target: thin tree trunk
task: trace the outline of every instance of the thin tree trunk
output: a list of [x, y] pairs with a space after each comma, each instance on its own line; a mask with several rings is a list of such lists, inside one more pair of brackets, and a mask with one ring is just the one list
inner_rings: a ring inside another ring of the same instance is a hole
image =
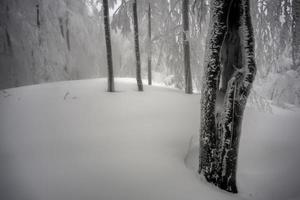
[[70, 35], [69, 24], [69, 13], [67, 10], [66, 21], [66, 39], [68, 50], [71, 51]]
[[[220, 1], [214, 0], [212, 14], [216, 18], [212, 18], [213, 27], [207, 49], [209, 58], [214, 59], [207, 62], [206, 69], [206, 80], [204, 80], [205, 87], [203, 89], [201, 105], [201, 115], [200, 160], [199, 171], [208, 181], [225, 190], [233, 193], [237, 193], [236, 178], [237, 162], [239, 142], [243, 115], [247, 100], [249, 94], [253, 83], [256, 72], [256, 67], [254, 55], [254, 40], [252, 24], [251, 20], [249, 0], [237, 0], [229, 2], [225, 0]], [[221, 59], [222, 73], [220, 73], [220, 68], [219, 57], [211, 55], [220, 54], [220, 50], [222, 57]], [[219, 34], [223, 39], [219, 41], [215, 36]], [[221, 18], [220, 14], [226, 14], [226, 17]], [[227, 31], [226, 36], [223, 30]], [[224, 25], [224, 19], [227, 20]], [[223, 46], [219, 48], [221, 43]], [[220, 77], [222, 81], [219, 81]]]
[[38, 28], [40, 28], [40, 13], [39, 4], [37, 4], [36, 7], [36, 23]]
[[152, 65], [151, 67], [152, 63], [152, 50], [151, 33], [151, 6], [149, 2], [148, 11], [148, 85], [152, 85]]
[[114, 84], [113, 65], [112, 54], [111, 41], [110, 30], [109, 11], [108, 4], [108, 0], [103, 0], [104, 19], [105, 33], [106, 47], [107, 53], [107, 57], [108, 75], [108, 87], [107, 91], [109, 92], [113, 92], [115, 91]]
[[183, 44], [184, 62], [185, 81], [185, 92], [188, 94], [192, 94], [193, 92], [192, 84], [192, 80], [190, 64], [190, 53], [189, 34], [189, 0], [182, 0], [182, 13], [183, 31]]
[[138, 22], [137, 11], [137, 2], [138, 1], [134, 0], [133, 5], [133, 16], [134, 34], [135, 45], [136, 63], [136, 77], [137, 81], [138, 91], [143, 91], [143, 86], [141, 76], [141, 64], [140, 57], [139, 40]]

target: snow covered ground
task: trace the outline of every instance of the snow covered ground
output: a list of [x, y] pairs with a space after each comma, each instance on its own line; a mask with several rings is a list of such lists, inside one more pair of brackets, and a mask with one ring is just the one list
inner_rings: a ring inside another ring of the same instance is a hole
[[199, 126], [200, 95], [187, 95], [178, 90], [154, 86], [145, 88], [145, 92], [137, 92], [134, 79], [118, 79], [116, 83], [118, 92], [114, 93], [106, 93], [106, 80], [102, 79], [88, 80], [53, 83], [0, 91], [0, 199], [11, 200], [157, 200], [229, 200], [236, 199], [283, 200], [288, 199], [293, 200], [300, 199], [300, 176], [298, 170], [300, 166], [300, 112], [276, 110], [275, 114], [261, 113], [248, 108], [244, 119], [243, 132], [241, 140], [238, 175], [239, 195], [232, 195], [201, 182], [196, 172], [198, 146], [197, 137]]

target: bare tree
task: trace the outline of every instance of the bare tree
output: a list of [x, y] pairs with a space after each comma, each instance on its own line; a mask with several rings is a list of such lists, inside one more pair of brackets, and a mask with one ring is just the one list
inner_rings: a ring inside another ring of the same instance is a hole
[[190, 53], [189, 34], [189, 0], [182, 0], [182, 14], [183, 36], [183, 46], [184, 62], [185, 82], [185, 91], [187, 94], [191, 94], [193, 93], [192, 80], [190, 62]]
[[152, 85], [152, 65], [151, 67], [152, 63], [152, 50], [151, 33], [151, 5], [149, 2], [148, 9], [148, 85]]
[[234, 193], [238, 192], [236, 184], [236, 177], [238, 150], [243, 114], [256, 72], [256, 68], [254, 52], [254, 39], [250, 11], [249, 0], [211, 0], [211, 18], [209, 35], [206, 46], [206, 56], [201, 99], [200, 147], [199, 166], [199, 173], [205, 177], [207, 181], [214, 184], [224, 190]]
[[114, 80], [113, 69], [112, 50], [111, 45], [110, 26], [109, 15], [108, 0], [103, 0], [104, 21], [105, 31], [105, 36], [107, 53], [107, 57], [108, 73], [108, 92], [114, 92]]
[[141, 75], [141, 64], [140, 57], [139, 40], [139, 34], [138, 25], [137, 8], [137, 1], [135, 0], [133, 2], [133, 16], [134, 34], [135, 46], [136, 64], [136, 77], [137, 81], [138, 91], [143, 91], [143, 85]]

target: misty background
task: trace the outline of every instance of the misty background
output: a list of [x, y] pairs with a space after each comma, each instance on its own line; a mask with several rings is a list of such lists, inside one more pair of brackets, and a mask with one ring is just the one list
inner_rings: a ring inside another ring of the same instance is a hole
[[[87, 79], [107, 76], [107, 68], [102, 7], [101, 1], [95, 0], [63, 0], [59, 1], [43, 0], [1, 0], [0, 5], [0, 89], [57, 81]], [[256, 0], [251, 2], [256, 44], [256, 57], [258, 72], [250, 101], [255, 101], [258, 106], [265, 108], [270, 100], [284, 107], [286, 103], [300, 105], [300, 80], [299, 71], [300, 67], [293, 62], [293, 42], [298, 34], [293, 34], [292, 5], [292, 0]], [[181, 2], [174, 0], [163, 1], [159, 0], [152, 0], [152, 51], [153, 81], [177, 88], [184, 89], [184, 72], [183, 64]], [[132, 11], [131, 4], [124, 0], [109, 1], [110, 11], [114, 71], [116, 77], [135, 77], [135, 61], [132, 22]], [[190, 16], [190, 26], [191, 66], [194, 88], [195, 92], [200, 91], [205, 44], [209, 20], [209, 2], [205, 2], [197, 6], [191, 3]], [[142, 77], [147, 78], [147, 0], [141, 0], [138, 4], [138, 12], [142, 69]]]

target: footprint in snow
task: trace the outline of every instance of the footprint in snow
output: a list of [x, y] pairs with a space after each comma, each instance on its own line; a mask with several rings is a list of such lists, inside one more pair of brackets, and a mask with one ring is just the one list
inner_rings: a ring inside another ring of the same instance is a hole
[[74, 96], [71, 96], [70, 92], [66, 92], [64, 96], [64, 100], [67, 100], [71, 98], [72, 100], [76, 100], [78, 97]]

